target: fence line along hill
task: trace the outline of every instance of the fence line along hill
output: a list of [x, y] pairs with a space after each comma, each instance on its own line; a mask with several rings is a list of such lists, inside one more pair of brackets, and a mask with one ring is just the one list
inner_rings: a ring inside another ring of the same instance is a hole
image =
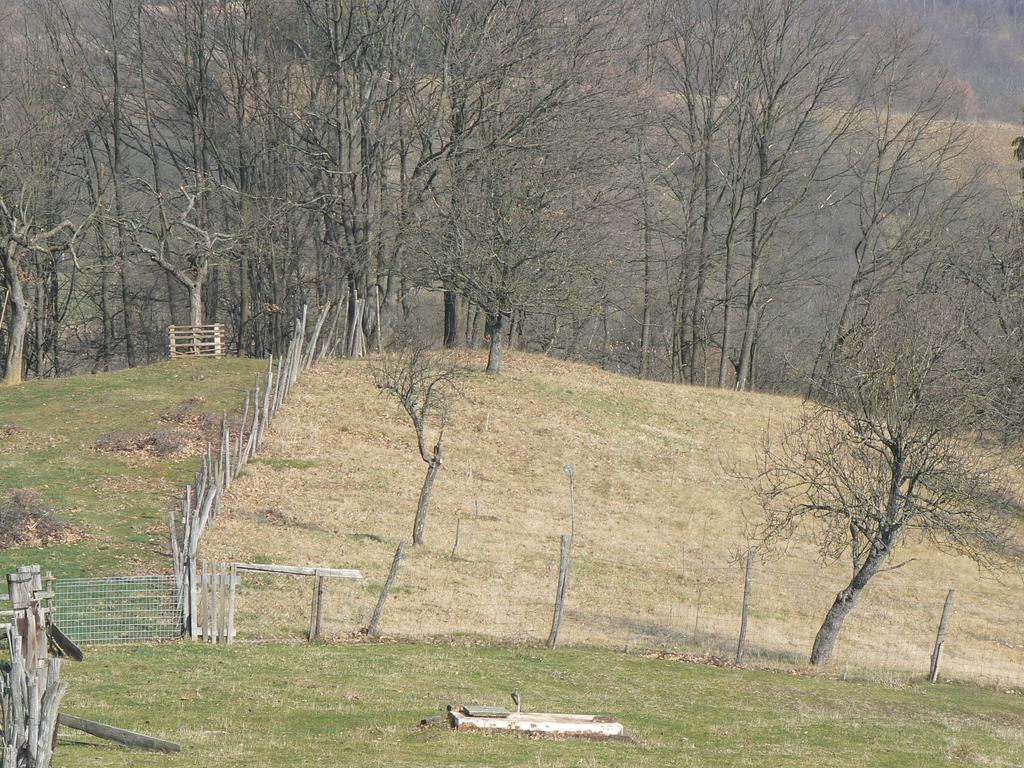
[[[744, 475], [753, 472], [756, 449], [766, 425], [796, 412], [799, 400], [645, 382], [539, 356], [516, 354], [503, 377], [473, 376], [452, 413], [424, 547], [408, 549], [382, 625], [385, 635], [416, 637], [472, 635], [503, 641], [542, 642], [549, 628], [559, 560], [559, 536], [569, 528], [569, 491], [564, 464], [576, 466], [577, 538], [561, 642], [619, 648], [735, 650], [743, 588], [742, 557], [757, 510]], [[215, 559], [357, 567], [368, 577], [365, 584], [330, 585], [324, 616], [326, 635], [343, 636], [364, 625], [399, 540], [409, 537], [423, 471], [405, 415], [376, 393], [365, 361], [332, 361], [312, 369], [296, 387], [259, 456], [233, 486], [201, 556]], [[958, 590], [943, 655], [944, 675], [1005, 685], [1024, 686], [1024, 636], [1014, 619], [1024, 608], [1019, 569], [991, 577], [966, 560], [934, 554], [912, 543], [906, 555], [916, 560], [873, 581], [840, 637], [837, 663], [885, 677], [907, 671], [926, 674], [939, 615], [948, 587]], [[795, 540], [781, 558], [754, 564], [747, 657], [766, 656], [787, 663], [802, 663], [828, 606], [847, 576], [847, 563], [822, 567], [808, 538]], [[256, 580], [239, 593], [238, 637], [288, 637], [304, 632], [309, 603], [308, 584]], [[451, 557], [457, 526], [461, 542]]]

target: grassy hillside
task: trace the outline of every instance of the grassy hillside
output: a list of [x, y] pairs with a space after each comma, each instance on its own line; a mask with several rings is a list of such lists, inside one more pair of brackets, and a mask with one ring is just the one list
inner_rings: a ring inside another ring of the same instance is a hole
[[[743, 478], [765, 419], [783, 418], [798, 405], [791, 400], [644, 383], [536, 356], [510, 355], [506, 377], [474, 376], [455, 414], [424, 550], [410, 551], [384, 618], [385, 633], [410, 637], [469, 635], [455, 644], [202, 645], [189, 643], [87, 650], [86, 662], [63, 666], [71, 687], [64, 710], [182, 742], [182, 755], [164, 756], [127, 751], [63, 729], [55, 766], [258, 766], [353, 765], [734, 766], [772, 764], [809, 766], [910, 765], [1020, 765], [1024, 757], [1021, 698], [973, 686], [908, 684], [902, 667], [921, 672], [945, 586], [954, 582], [960, 592], [945, 661], [948, 672], [1013, 684], [1021, 667], [1021, 644], [1002, 621], [1022, 610], [1012, 582], [984, 579], [959, 560], [923, 558], [876, 584], [839, 653], [886, 684], [821, 676], [783, 675], [647, 658], [621, 648], [733, 647], [738, 619], [745, 518], [752, 509]], [[0, 490], [31, 488], [85, 537], [64, 546], [3, 551], [3, 566], [36, 561], [63, 574], [133, 573], [167, 568], [165, 515], [195, 467], [197, 443], [183, 443], [168, 455], [117, 448], [152, 430], [181, 431], [237, 405], [260, 361], [175, 362], [114, 374], [26, 384], [0, 393]], [[365, 622], [398, 539], [408, 537], [422, 470], [405, 417], [371, 388], [365, 363], [346, 361], [321, 366], [302, 379], [267, 437], [266, 449], [235, 485], [206, 547], [206, 556], [361, 567], [368, 582], [328, 584], [327, 634], [342, 636]], [[810, 549], [804, 541], [782, 560], [756, 568], [750, 644], [773, 663], [799, 663], [841, 573], [818, 569], [799, 556]], [[504, 704], [513, 688], [521, 689], [526, 708], [614, 714], [625, 723], [631, 739], [605, 743], [459, 734], [415, 725], [450, 702]], [[310, 580], [245, 577], [238, 596], [240, 638], [298, 636], [305, 626]], [[574, 462], [579, 480], [579, 535], [563, 641], [600, 646], [546, 652], [532, 645], [547, 634], [560, 533], [569, 525], [565, 462]], [[462, 541], [456, 559], [449, 558], [455, 524], [461, 518]]]
[[[742, 588], [741, 557], [756, 508], [747, 494], [755, 447], [768, 420], [782, 420], [799, 406], [795, 400], [637, 381], [581, 366], [523, 354], [510, 356], [505, 377], [474, 376], [453, 415], [424, 548], [409, 551], [382, 626], [386, 633], [409, 638], [466, 635], [511, 641], [543, 641], [548, 631], [557, 570], [559, 534], [568, 530], [569, 496], [563, 464], [575, 464], [578, 484], [578, 539], [562, 640], [579, 646], [734, 649]], [[368, 579], [363, 586], [332, 582], [328, 587], [327, 632], [341, 636], [364, 624], [399, 539], [409, 539], [413, 512], [425, 466], [415, 451], [413, 430], [395, 404], [375, 394], [364, 362], [340, 361], [321, 366], [303, 378], [276, 422], [260, 458], [236, 484], [203, 552], [209, 558], [362, 568]], [[1024, 611], [1020, 573], [1014, 569], [994, 579], [967, 561], [929, 553], [917, 546], [908, 553], [918, 560], [877, 578], [843, 632], [836, 664], [888, 679], [901, 670], [924, 673], [946, 588], [957, 587], [955, 610], [943, 662], [946, 674], [1006, 685], [1024, 685], [1024, 638], [1014, 618]], [[847, 573], [845, 566], [820, 567], [807, 540], [799, 540], [776, 560], [755, 566], [750, 641], [754, 653], [788, 665], [803, 662], [822, 616]], [[305, 630], [309, 584], [303, 580], [247, 578], [239, 595], [239, 632], [248, 637], [297, 637]], [[461, 518], [461, 542], [456, 558], [450, 559], [456, 525]]]
[[[315, 765], [397, 768], [401, 766], [635, 766], [639, 767], [792, 765], [804, 768], [854, 766], [1020, 765], [1024, 759], [1024, 700], [969, 686], [921, 684], [895, 690], [872, 684], [795, 677], [653, 660], [606, 651], [510, 649], [395, 645], [210, 647], [186, 644], [92, 651], [84, 664], [64, 666], [72, 686], [64, 710], [180, 741], [181, 755], [161, 756], [124, 750], [64, 729], [57, 752], [57, 766], [176, 766], [284, 768]], [[509, 705], [512, 688], [520, 689], [525, 709], [603, 713], [621, 718], [632, 740], [603, 742], [462, 734], [416, 726], [451, 702]]]
[[[194, 436], [202, 422], [238, 408], [255, 372], [264, 366], [260, 361], [227, 359], [218, 361], [176, 361], [112, 373], [28, 382], [16, 388], [0, 388], [0, 500], [16, 489], [29, 489], [73, 527], [75, 542], [47, 547], [0, 551], [0, 569], [37, 561], [61, 575], [97, 575], [138, 573], [168, 567], [167, 511], [174, 503], [174, 497], [195, 472], [201, 444]], [[143, 435], [155, 433], [166, 442], [167, 455], [131, 445]]]

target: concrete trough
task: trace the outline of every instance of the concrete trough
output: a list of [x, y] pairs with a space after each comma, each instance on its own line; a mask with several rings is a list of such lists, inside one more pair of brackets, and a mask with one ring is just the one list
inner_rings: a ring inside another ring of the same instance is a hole
[[449, 706], [449, 725], [457, 730], [466, 731], [505, 731], [535, 734], [564, 735], [600, 739], [619, 737], [623, 735], [623, 725], [611, 718], [593, 715], [552, 713], [499, 712], [492, 714], [479, 714], [472, 708], [466, 708], [459, 706]]

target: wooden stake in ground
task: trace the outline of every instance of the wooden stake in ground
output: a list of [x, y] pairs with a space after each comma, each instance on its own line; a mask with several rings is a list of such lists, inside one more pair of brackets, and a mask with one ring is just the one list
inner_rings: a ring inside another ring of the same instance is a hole
[[954, 596], [954, 589], [950, 588], [947, 593], [938, 628], [934, 647], [930, 662], [929, 681], [934, 684], [937, 680], [938, 670], [944, 643], [948, 620]]
[[560, 541], [560, 562], [557, 591], [551, 629], [547, 643], [548, 649], [554, 649], [557, 643], [563, 616], [570, 562], [570, 544], [568, 535], [562, 533]]
[[317, 640], [321, 636], [322, 630], [324, 579], [324, 575], [317, 575], [315, 578], [311, 608], [310, 625], [308, 636], [310, 642]]
[[570, 547], [569, 554], [571, 559], [574, 550], [576, 526], [575, 524], [576, 516], [575, 491], [575, 475], [574, 466], [570, 463], [566, 463], [563, 469], [570, 482]]
[[237, 578], [237, 574], [236, 563], [230, 564], [229, 585], [228, 612], [227, 635], [226, 643], [234, 643], [234, 636], [235, 632], [234, 627], [235, 597], [235, 593]]
[[461, 522], [461, 518], [457, 518], [457, 522], [454, 541], [450, 557], [455, 560], [456, 555], [460, 542]]
[[396, 577], [399, 565], [403, 556], [404, 548], [404, 540], [398, 546], [395, 553], [388, 576], [377, 602], [370, 622], [367, 628], [367, 634], [372, 637], [376, 637], [378, 633], [378, 625], [389, 593]]
[[741, 622], [736, 657], [736, 664], [742, 663], [745, 652], [751, 584], [753, 564], [753, 550], [748, 550], [746, 556], [743, 598]]

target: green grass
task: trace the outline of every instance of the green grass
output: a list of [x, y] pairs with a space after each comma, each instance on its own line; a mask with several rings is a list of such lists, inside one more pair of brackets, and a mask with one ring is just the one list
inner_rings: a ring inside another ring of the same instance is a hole
[[[84, 664], [65, 663], [64, 675], [71, 685], [64, 711], [182, 742], [183, 754], [167, 756], [130, 751], [65, 729], [61, 733], [56, 766], [204, 766], [578, 766], [1007, 766], [1024, 764], [1024, 698], [974, 686], [913, 684], [905, 687], [685, 664], [580, 648], [549, 653], [534, 647], [482, 647], [469, 638], [457, 646], [418, 644], [207, 646], [188, 643], [112, 648], [88, 648]], [[168, 459], [104, 454], [93, 449], [98, 438], [113, 431], [138, 432], [160, 426], [160, 414], [195, 398], [200, 408], [214, 414], [236, 408], [261, 361], [224, 360], [165, 363], [132, 371], [39, 382], [0, 391], [0, 424], [18, 427], [12, 436], [0, 439], [0, 496], [16, 488], [32, 488], [88, 538], [56, 548], [0, 552], [0, 568], [37, 561], [61, 575], [105, 575], [166, 569], [166, 514], [181, 486], [191, 478], [199, 461], [194, 457]], [[605, 742], [457, 733], [416, 727], [421, 718], [440, 713], [447, 703], [508, 704], [511, 689], [521, 689], [527, 710], [572, 711], [614, 715], [626, 724], [629, 740]], [[647, 406], [640, 400], [587, 399], [567, 389], [575, 407], [597, 410], [605, 420], [644, 421]], [[283, 473], [318, 468], [323, 461], [271, 454], [258, 460], [265, 470]], [[335, 547], [389, 541], [377, 527], [356, 528], [333, 537]], [[322, 523], [285, 516], [273, 531]], [[373, 594], [379, 585], [370, 578], [361, 588]], [[588, 576], [584, 559], [577, 577]], [[399, 584], [396, 595], [413, 586]]]
[[225, 359], [169, 362], [112, 373], [27, 382], [19, 387], [0, 389], [0, 424], [18, 428], [15, 434], [0, 439], [0, 497], [22, 487], [36, 492], [87, 538], [74, 544], [0, 552], [0, 568], [6, 571], [19, 564], [39, 562], [59, 575], [109, 575], [167, 569], [166, 516], [180, 487], [190, 480], [198, 466], [197, 457], [163, 459], [103, 453], [93, 449], [97, 439], [108, 433], [121, 431], [133, 433], [161, 427], [159, 415], [196, 397], [196, 408], [216, 415], [239, 408], [246, 388], [265, 364], [256, 360]]
[[[413, 766], [873, 766], [1020, 765], [1024, 760], [1024, 699], [970, 686], [917, 684], [894, 690], [877, 684], [788, 676], [647, 659], [608, 651], [452, 647], [423, 645], [253, 646], [216, 647], [181, 644], [88, 651], [85, 663], [64, 665], [72, 688], [63, 710], [181, 742], [181, 755], [161, 756], [123, 749], [65, 730], [56, 754], [58, 766]], [[526, 710], [610, 714], [623, 721], [631, 740], [607, 742], [456, 733], [416, 727], [421, 718], [438, 714], [447, 703], [509, 704], [510, 690], [519, 688]]]

